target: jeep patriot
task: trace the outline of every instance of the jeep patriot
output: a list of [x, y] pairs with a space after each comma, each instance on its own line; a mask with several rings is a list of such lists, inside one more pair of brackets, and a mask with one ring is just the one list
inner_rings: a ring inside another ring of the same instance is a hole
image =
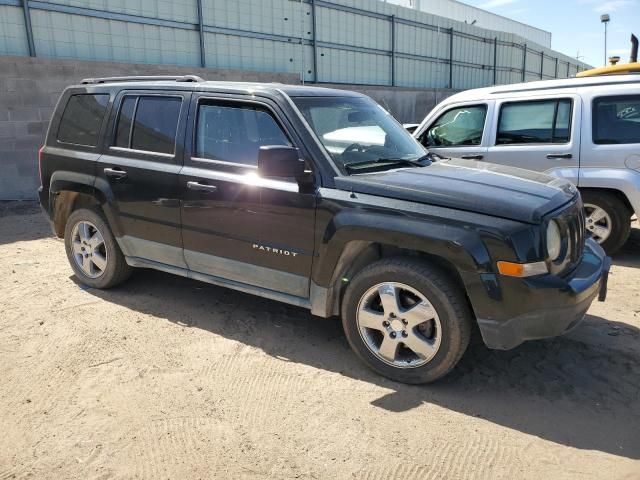
[[319, 317], [340, 316], [347, 339], [355, 352], [371, 369], [393, 380], [409, 383], [430, 383], [450, 371], [462, 357], [476, 323], [488, 348], [509, 349], [529, 340], [559, 335], [578, 324], [596, 296], [604, 301], [609, 261], [600, 246], [585, 233], [585, 217], [579, 192], [568, 181], [527, 170], [465, 160], [442, 159], [431, 154], [380, 106], [364, 95], [341, 90], [274, 84], [208, 82], [194, 76], [176, 77], [136, 77], [88, 79], [63, 91], [39, 154], [41, 185], [38, 197], [58, 236], [64, 238], [69, 263], [80, 282], [94, 288], [110, 288], [125, 281], [135, 266], [156, 269], [306, 308]]

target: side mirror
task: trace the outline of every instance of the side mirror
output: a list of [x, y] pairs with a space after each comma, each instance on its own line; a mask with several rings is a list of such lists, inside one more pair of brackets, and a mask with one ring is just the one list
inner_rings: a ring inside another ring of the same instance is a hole
[[297, 148], [288, 146], [262, 146], [259, 148], [258, 161], [258, 173], [263, 177], [293, 177], [298, 178], [304, 174], [305, 166], [305, 162], [299, 158], [299, 152]]

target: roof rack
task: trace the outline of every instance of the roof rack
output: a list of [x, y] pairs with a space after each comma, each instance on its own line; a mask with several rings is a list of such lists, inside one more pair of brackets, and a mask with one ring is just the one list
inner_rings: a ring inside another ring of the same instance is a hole
[[195, 75], [183, 75], [181, 76], [132, 76], [112, 77], [90, 78], [86, 78], [81, 81], [81, 84], [97, 84], [114, 82], [137, 81], [165, 81], [188, 82], [204, 82], [204, 79]]

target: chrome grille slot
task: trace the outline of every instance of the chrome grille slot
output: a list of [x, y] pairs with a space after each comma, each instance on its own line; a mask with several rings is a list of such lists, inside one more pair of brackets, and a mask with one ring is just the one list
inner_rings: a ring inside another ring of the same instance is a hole
[[586, 221], [582, 202], [578, 200], [563, 211], [559, 212], [554, 218], [558, 222], [563, 236], [567, 240], [565, 257], [553, 265], [552, 269], [552, 273], [560, 274], [573, 269], [580, 261], [583, 254], [586, 235]]

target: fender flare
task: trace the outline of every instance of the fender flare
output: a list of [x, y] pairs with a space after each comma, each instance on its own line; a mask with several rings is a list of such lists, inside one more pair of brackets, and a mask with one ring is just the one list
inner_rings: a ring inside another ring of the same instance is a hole
[[352, 261], [373, 244], [383, 244], [422, 253], [442, 259], [452, 265], [465, 285], [470, 277], [467, 273], [472, 272], [479, 274], [492, 272], [491, 256], [479, 233], [450, 223], [443, 222], [441, 218], [432, 219], [391, 216], [383, 216], [378, 213], [348, 210], [337, 214], [327, 226], [318, 251], [319, 260], [313, 270], [311, 286], [312, 313], [324, 317], [338, 314], [340, 286], [343, 273], [347, 271]]

